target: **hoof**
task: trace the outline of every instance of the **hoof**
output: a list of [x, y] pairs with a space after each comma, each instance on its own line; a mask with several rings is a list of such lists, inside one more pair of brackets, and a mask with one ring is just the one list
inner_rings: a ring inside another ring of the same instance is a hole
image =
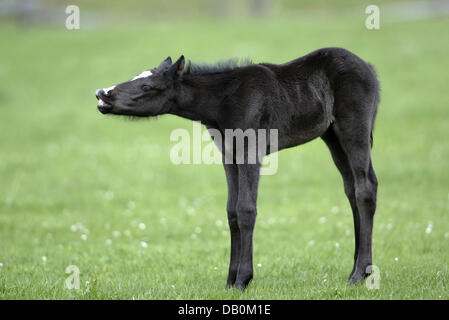
[[361, 283], [366, 278], [366, 274], [364, 273], [353, 273], [348, 279], [348, 284], [351, 285], [356, 285]]
[[252, 275], [243, 281], [237, 279], [235, 283], [234, 284], [234, 288], [235, 288], [241, 291], [244, 291], [252, 280]]
[[244, 291], [246, 288], [248, 286], [243, 283], [235, 283], [234, 286], [234, 288], [240, 290], [240, 291]]
[[227, 283], [225, 287], [225, 290], [228, 290], [233, 288], [233, 284]]

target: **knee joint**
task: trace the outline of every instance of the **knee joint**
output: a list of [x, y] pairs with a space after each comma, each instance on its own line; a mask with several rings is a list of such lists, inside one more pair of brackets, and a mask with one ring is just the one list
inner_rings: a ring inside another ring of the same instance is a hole
[[360, 201], [373, 209], [375, 209], [376, 205], [376, 194], [375, 190], [368, 189], [364, 189], [360, 190], [360, 189], [356, 191], [356, 197], [357, 201]]
[[237, 207], [237, 211], [238, 223], [240, 228], [247, 228], [252, 229], [254, 226], [255, 220], [257, 213], [256, 207], [251, 205], [246, 205], [238, 204]]

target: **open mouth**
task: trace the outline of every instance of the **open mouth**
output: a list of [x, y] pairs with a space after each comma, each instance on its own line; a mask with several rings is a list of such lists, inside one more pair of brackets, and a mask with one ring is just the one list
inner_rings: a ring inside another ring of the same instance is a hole
[[105, 102], [105, 101], [100, 98], [98, 104], [98, 105], [105, 106], [110, 105], [110, 104]]
[[97, 107], [100, 112], [104, 114], [109, 113], [112, 109], [112, 105], [109, 104], [104, 101], [105, 100], [99, 99], [99, 101]]
[[96, 95], [98, 100], [98, 103], [97, 107], [100, 112], [104, 114], [108, 113], [112, 110], [113, 106], [109, 103], [104, 100], [101, 93], [97, 93]]
[[98, 104], [99, 107], [112, 107], [112, 105], [108, 103], [101, 99], [99, 99]]

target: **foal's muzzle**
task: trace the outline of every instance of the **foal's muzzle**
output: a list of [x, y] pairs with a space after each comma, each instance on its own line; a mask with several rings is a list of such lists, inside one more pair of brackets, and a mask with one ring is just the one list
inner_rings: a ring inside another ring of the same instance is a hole
[[98, 104], [97, 107], [100, 112], [104, 114], [110, 113], [113, 107], [112, 104], [108, 101], [109, 97], [109, 95], [105, 94], [104, 90], [102, 89], [98, 90], [96, 90], [95, 95], [98, 100]]

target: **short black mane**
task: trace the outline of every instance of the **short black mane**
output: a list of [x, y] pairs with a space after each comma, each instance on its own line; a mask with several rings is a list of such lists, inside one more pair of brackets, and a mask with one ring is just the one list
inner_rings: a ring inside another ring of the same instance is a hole
[[231, 58], [226, 60], [222, 60], [214, 63], [198, 63], [190, 61], [190, 59], [188, 63], [184, 70], [183, 74], [189, 75], [208, 74], [226, 72], [231, 71], [235, 69], [253, 64], [250, 58]]

